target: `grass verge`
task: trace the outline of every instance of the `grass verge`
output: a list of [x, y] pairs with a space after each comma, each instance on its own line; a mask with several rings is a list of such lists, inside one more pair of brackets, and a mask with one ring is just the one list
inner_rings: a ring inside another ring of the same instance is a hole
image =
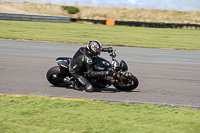
[[19, 132], [21, 133], [26, 132], [51, 132], [55, 133], [70, 132], [79, 132], [92, 133], [96, 132], [113, 133], [121, 132], [125, 133], [136, 132], [141, 132], [172, 133], [187, 133], [189, 132], [196, 133], [200, 132], [200, 111], [183, 107], [177, 108], [168, 107], [143, 104], [138, 105], [138, 104], [110, 103], [103, 102], [97, 101], [88, 102], [84, 101], [68, 101], [60, 99], [53, 99], [42, 97], [29, 97], [25, 96], [19, 97], [9, 97], [1, 95], [0, 98], [0, 132], [5, 133], [10, 132], [8, 133]]
[[60, 23], [38, 22], [14, 21], [10, 21], [0, 20], [0, 38], [13, 39], [22, 39], [38, 41], [50, 41], [57, 42], [78, 43], [82, 43], [86, 44], [89, 40], [94, 39], [101, 41], [104, 45], [111, 45], [130, 46], [137, 47], [160, 48], [181, 49], [188, 50], [200, 50], [200, 40], [199, 38], [200, 34], [200, 30], [188, 29], [171, 29], [149, 28], [138, 27], [118, 26], [111, 26], [90, 24], [78, 23]]

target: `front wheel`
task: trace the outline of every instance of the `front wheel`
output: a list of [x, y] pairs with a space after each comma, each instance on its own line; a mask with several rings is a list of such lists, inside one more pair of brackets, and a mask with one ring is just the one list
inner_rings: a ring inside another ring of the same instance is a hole
[[57, 86], [64, 86], [62, 87], [66, 86], [68, 86], [70, 85], [64, 82], [64, 77], [65, 79], [66, 75], [61, 74], [59, 66], [54, 66], [56, 67], [53, 67], [48, 70], [46, 75], [47, 79], [52, 85]]
[[114, 83], [113, 86], [121, 91], [131, 91], [137, 88], [137, 87], [139, 83], [138, 79], [133, 75], [130, 76], [125, 79], [123, 79], [123, 83], [125, 84], [123, 84], [120, 82], [119, 81]]

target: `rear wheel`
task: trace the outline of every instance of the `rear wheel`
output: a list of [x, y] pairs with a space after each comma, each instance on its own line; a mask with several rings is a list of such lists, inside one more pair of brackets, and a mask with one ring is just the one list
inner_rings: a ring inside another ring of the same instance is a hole
[[121, 91], [131, 91], [137, 88], [137, 87], [139, 83], [138, 79], [133, 75], [130, 76], [125, 79], [123, 79], [123, 83], [125, 84], [123, 84], [120, 82], [115, 82], [113, 85], [113, 86]]
[[55, 66], [55, 67], [50, 68], [47, 72], [46, 76], [48, 81], [53, 85], [56, 86], [68, 86], [71, 85], [64, 82], [64, 78], [66, 78], [66, 75], [61, 74], [59, 66]]

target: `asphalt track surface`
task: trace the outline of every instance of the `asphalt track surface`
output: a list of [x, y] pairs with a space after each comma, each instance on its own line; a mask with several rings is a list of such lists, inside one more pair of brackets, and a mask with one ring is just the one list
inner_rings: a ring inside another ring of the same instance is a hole
[[[130, 92], [116, 92], [116, 89], [112, 86], [107, 89], [104, 89], [100, 92], [94, 92], [90, 93], [78, 91], [69, 86], [69, 88], [63, 87], [55, 87], [49, 84], [46, 78], [46, 73], [49, 68], [57, 65], [55, 61], [56, 57], [71, 57], [78, 48], [86, 45], [83, 44], [68, 44], [62, 43], [40, 42], [28, 41], [12, 40], [0, 39], [0, 94], [11, 94], [34, 95], [62, 97], [87, 99], [104, 100], [134, 103], [139, 103], [162, 104], [182, 106], [200, 107], [200, 51], [171, 50], [169, 49], [158, 49], [144, 48], [126, 47], [114, 46], [113, 48], [117, 50], [117, 59], [124, 59], [127, 63], [129, 67], [129, 71], [133, 73], [140, 81], [138, 88]], [[102, 53], [101, 56], [110, 60], [108, 53]]]

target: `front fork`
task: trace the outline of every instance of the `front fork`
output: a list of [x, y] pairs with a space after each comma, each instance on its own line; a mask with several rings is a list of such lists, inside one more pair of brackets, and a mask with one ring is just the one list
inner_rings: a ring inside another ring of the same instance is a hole
[[121, 83], [124, 84], [122, 78], [121, 78], [116, 70], [114, 70], [115, 73]]

